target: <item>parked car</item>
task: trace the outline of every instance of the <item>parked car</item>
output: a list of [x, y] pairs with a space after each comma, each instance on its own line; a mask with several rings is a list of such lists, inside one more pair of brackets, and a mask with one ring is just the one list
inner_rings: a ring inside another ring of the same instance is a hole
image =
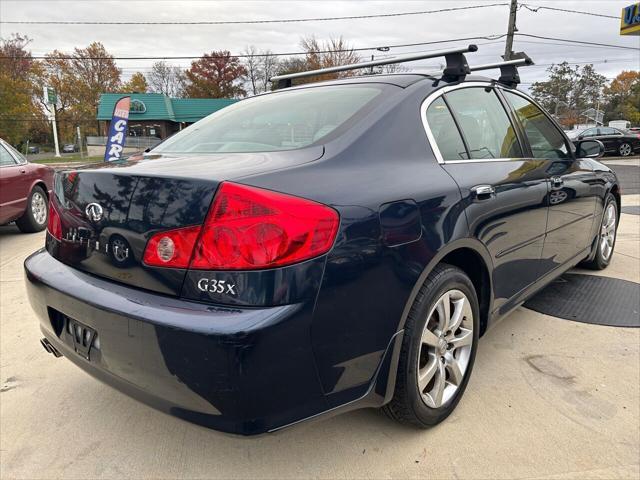
[[602, 142], [605, 147], [605, 154], [610, 154], [624, 156], [629, 156], [640, 151], [640, 134], [634, 133], [624, 132], [618, 129], [610, 127], [601, 126], [590, 128], [576, 134], [573, 139], [574, 143], [587, 139], [596, 139]]
[[640, 134], [640, 127], [631, 127], [627, 129], [627, 133], [636, 134]]
[[79, 150], [77, 145], [73, 144], [65, 144], [63, 147], [62, 152], [65, 153], [71, 153], [78, 152]]
[[30, 154], [36, 154], [40, 153], [40, 149], [39, 146], [29, 146], [27, 149], [27, 153]]
[[[605, 149], [600, 141], [585, 138], [574, 147], [550, 115], [532, 99], [509, 84], [474, 75], [436, 78], [418, 73], [354, 77], [288, 88], [239, 101], [178, 133], [136, 161], [57, 172], [45, 248], [25, 260], [28, 296], [38, 315], [45, 349], [57, 356], [63, 355], [93, 376], [165, 412], [214, 429], [246, 435], [273, 431], [304, 420], [363, 407], [382, 407], [393, 418], [422, 428], [442, 422], [458, 404], [469, 381], [480, 337], [493, 324], [576, 264], [603, 269], [612, 259], [620, 208], [619, 182], [611, 169], [595, 160]], [[110, 238], [120, 240], [116, 262]]]
[[0, 226], [14, 221], [22, 232], [29, 233], [40, 231], [46, 227], [48, 216], [48, 201], [51, 190], [53, 171], [50, 167], [30, 163], [16, 150], [6, 142], [0, 139]]

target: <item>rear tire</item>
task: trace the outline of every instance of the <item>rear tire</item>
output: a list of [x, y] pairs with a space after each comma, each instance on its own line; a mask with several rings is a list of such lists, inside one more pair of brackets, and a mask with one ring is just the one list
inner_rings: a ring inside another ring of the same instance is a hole
[[633, 153], [633, 149], [629, 143], [623, 143], [618, 147], [618, 152], [620, 155], [625, 157], [630, 155]]
[[439, 424], [455, 409], [467, 386], [475, 359], [479, 332], [479, 307], [476, 293], [471, 281], [461, 269], [445, 264], [439, 264], [429, 275], [420, 289], [406, 321], [398, 368], [394, 397], [383, 409], [386, 415], [400, 422], [424, 428]]
[[608, 266], [614, 253], [615, 242], [617, 237], [617, 226], [619, 217], [617, 203], [613, 195], [610, 192], [605, 199], [605, 205], [600, 225], [595, 242], [595, 252], [592, 259], [586, 261], [581, 264], [582, 267], [597, 270], [602, 270]]
[[24, 233], [32, 233], [41, 231], [46, 228], [48, 217], [48, 200], [45, 191], [39, 186], [35, 186], [31, 192], [27, 200], [27, 207], [23, 215], [15, 221], [16, 224], [20, 231]]

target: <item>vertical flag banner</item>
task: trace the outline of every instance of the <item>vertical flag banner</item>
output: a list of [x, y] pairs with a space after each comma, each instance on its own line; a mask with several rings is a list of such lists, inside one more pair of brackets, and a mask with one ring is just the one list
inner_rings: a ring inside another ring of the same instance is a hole
[[115, 105], [110, 125], [106, 146], [104, 161], [108, 162], [121, 159], [127, 134], [127, 126], [129, 114], [131, 98], [127, 96], [119, 99]]

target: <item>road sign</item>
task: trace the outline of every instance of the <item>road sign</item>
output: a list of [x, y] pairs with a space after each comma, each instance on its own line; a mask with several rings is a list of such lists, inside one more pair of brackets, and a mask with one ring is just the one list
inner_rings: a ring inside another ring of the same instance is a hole
[[56, 105], [57, 103], [57, 95], [55, 89], [51, 87], [45, 86], [43, 89], [43, 98], [45, 103], [47, 104]]

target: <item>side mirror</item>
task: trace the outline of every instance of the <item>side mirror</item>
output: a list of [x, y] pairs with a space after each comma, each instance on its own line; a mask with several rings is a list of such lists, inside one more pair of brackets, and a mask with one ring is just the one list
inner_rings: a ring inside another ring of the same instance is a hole
[[605, 148], [602, 142], [594, 139], [595, 140], [583, 140], [577, 143], [576, 148], [576, 156], [579, 158], [599, 158], [603, 156], [605, 151]]
[[585, 136], [581, 135], [577, 137], [578, 140], [582, 140], [584, 137]]

